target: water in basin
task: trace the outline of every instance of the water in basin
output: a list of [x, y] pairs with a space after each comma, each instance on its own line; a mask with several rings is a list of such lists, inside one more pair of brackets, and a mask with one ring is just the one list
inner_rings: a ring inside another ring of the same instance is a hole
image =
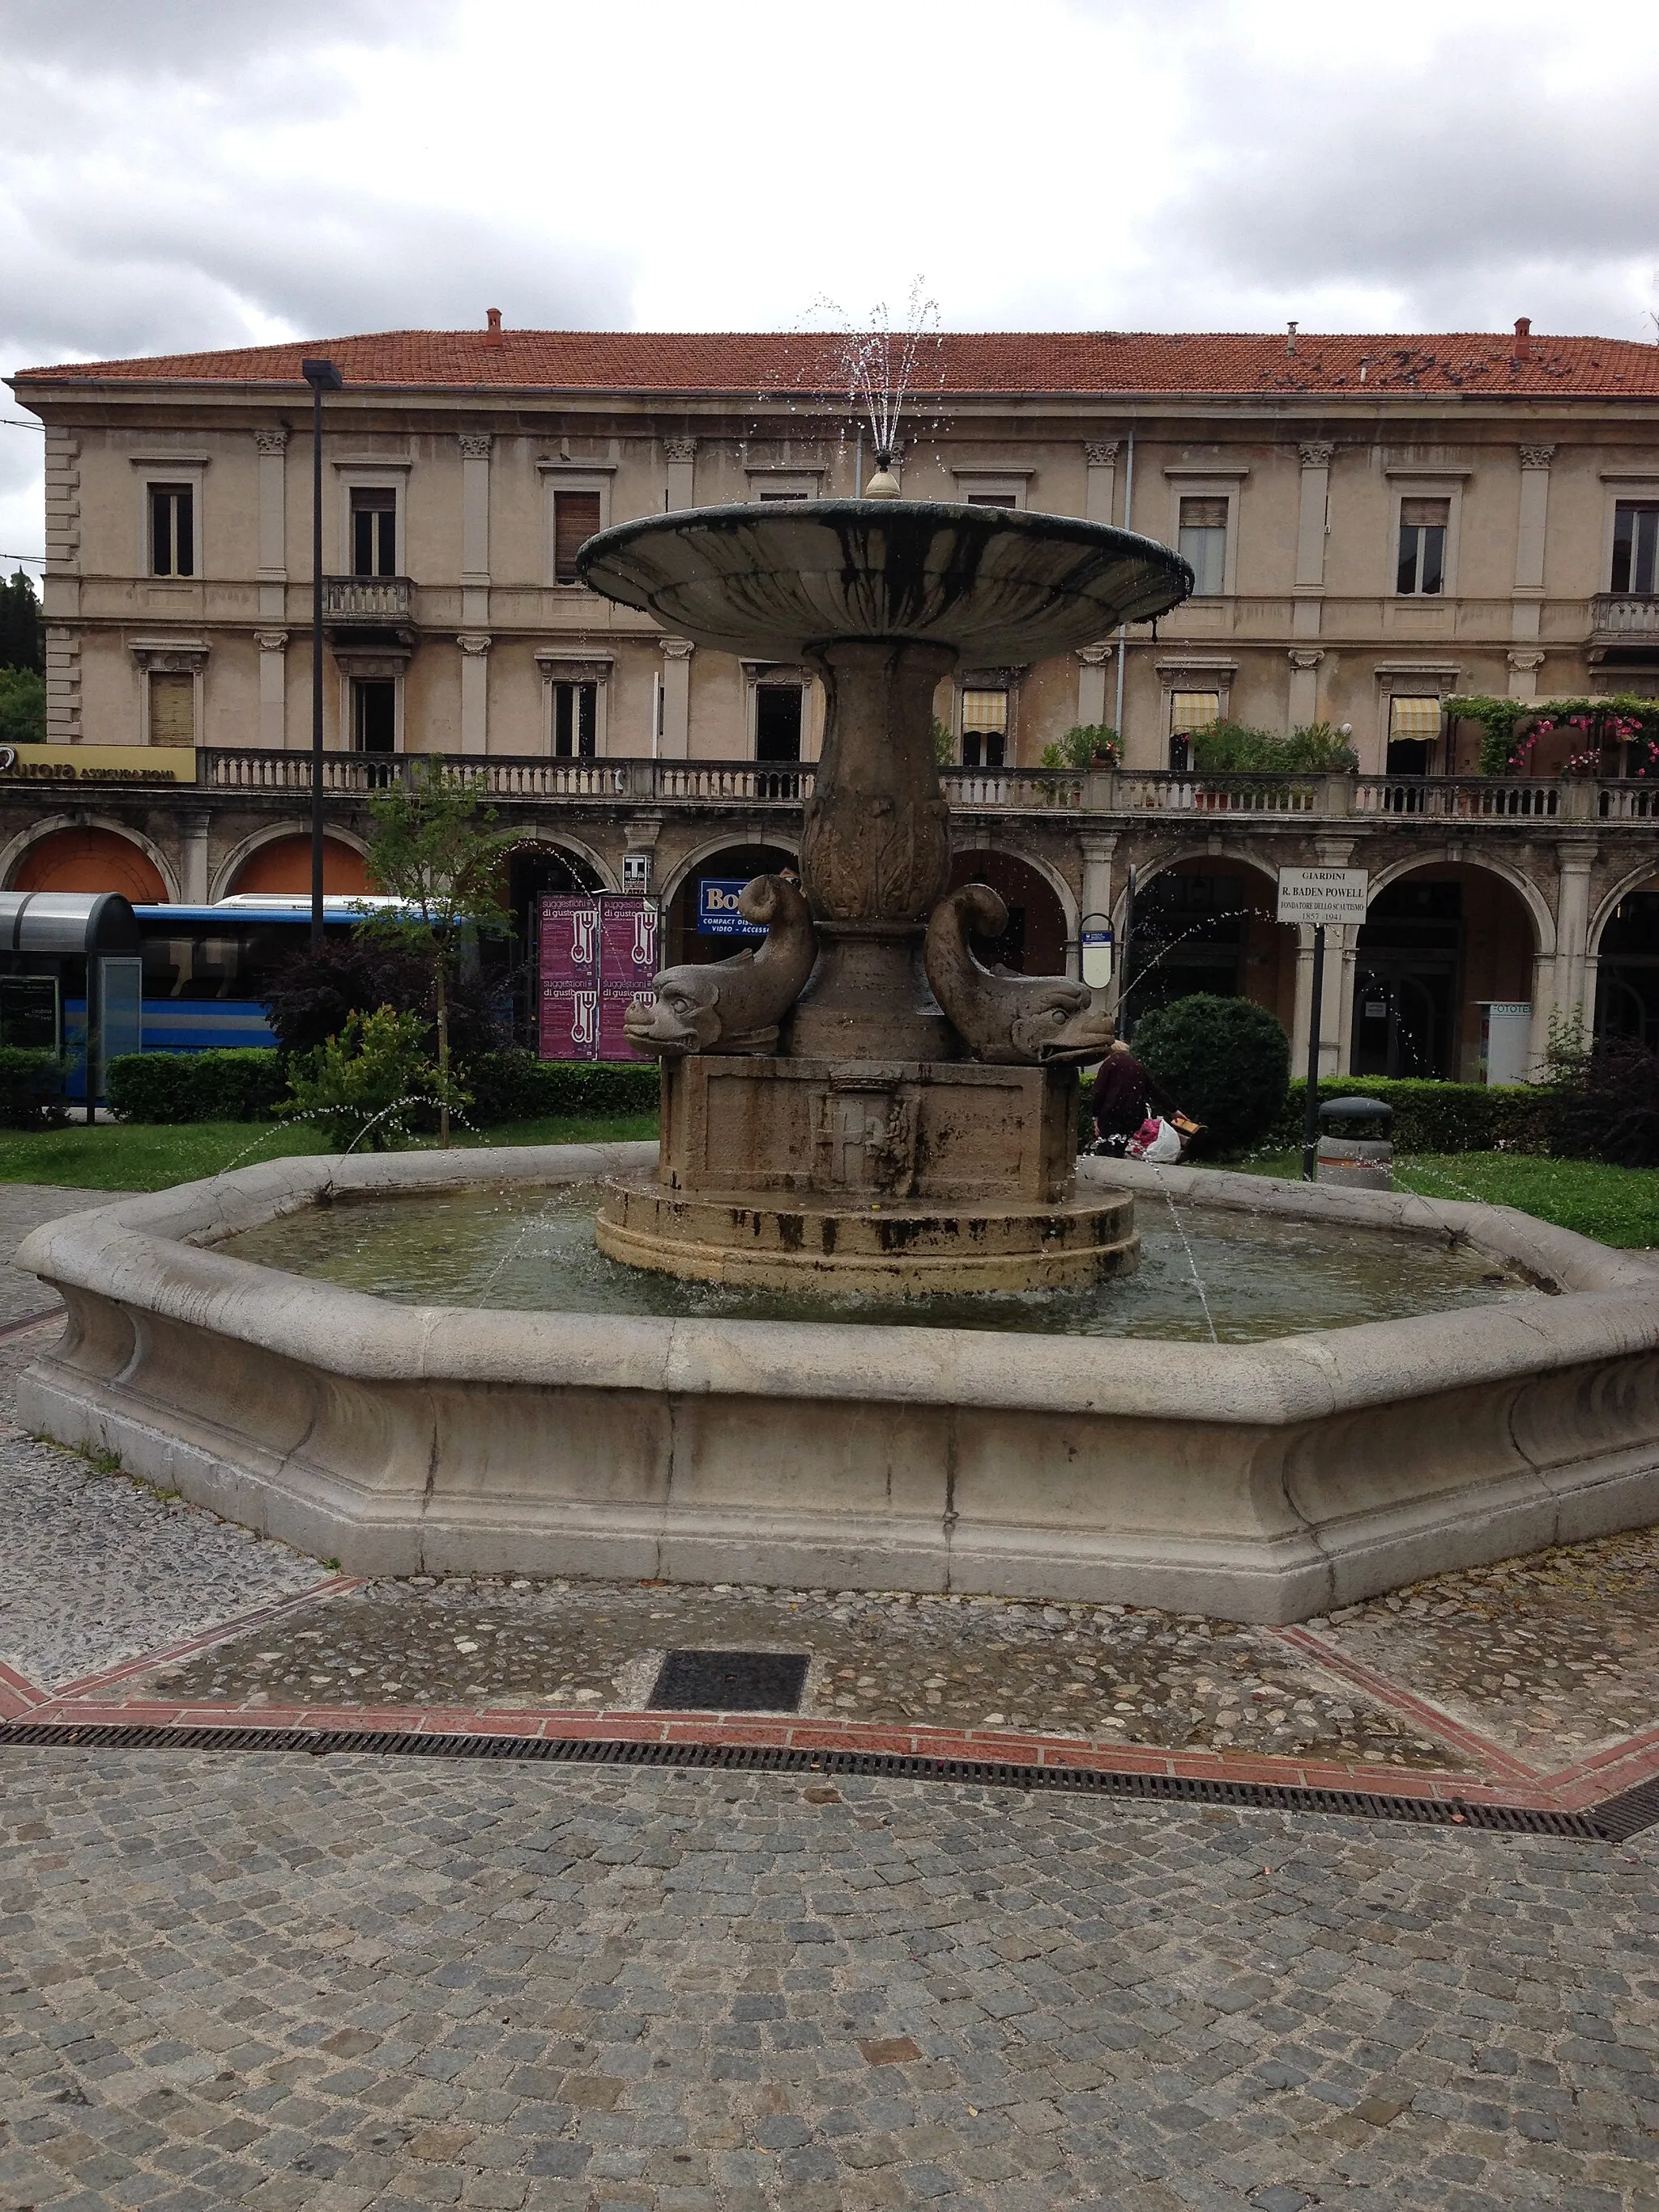
[[1218, 1340], [1241, 1343], [1296, 1332], [1448, 1311], [1539, 1293], [1488, 1255], [1417, 1234], [1297, 1222], [1188, 1205], [1181, 1208], [1184, 1244], [1167, 1210], [1142, 1199], [1137, 1209], [1143, 1252], [1137, 1273], [1079, 1291], [892, 1297], [808, 1296], [729, 1287], [641, 1271], [605, 1258], [592, 1243], [597, 1186], [516, 1187], [336, 1203], [276, 1219], [229, 1239], [221, 1249], [238, 1257], [408, 1304], [731, 1320], [830, 1321], [1202, 1341], [1211, 1334], [1192, 1272], [1198, 1269]]

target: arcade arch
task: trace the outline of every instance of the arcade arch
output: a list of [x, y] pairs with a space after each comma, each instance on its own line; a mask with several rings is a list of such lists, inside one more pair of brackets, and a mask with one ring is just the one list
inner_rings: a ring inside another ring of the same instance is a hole
[[110, 892], [121, 894], [135, 904], [164, 902], [177, 897], [171, 871], [160, 850], [150, 841], [121, 825], [94, 820], [40, 824], [13, 843], [5, 856], [3, 880], [9, 890], [40, 892]]
[[701, 933], [698, 927], [698, 884], [706, 879], [742, 883], [757, 875], [798, 870], [799, 857], [793, 841], [779, 840], [751, 843], [710, 842], [687, 856], [671, 874], [663, 889], [663, 960], [665, 966], [698, 964], [721, 959], [744, 949], [746, 940]]
[[1594, 1033], [1597, 1036], [1633, 1036], [1651, 1048], [1659, 1048], [1659, 876], [1647, 866], [1632, 872], [1606, 899], [1592, 921], [1588, 951], [1595, 969]]
[[1079, 913], [1075, 896], [1064, 878], [1037, 858], [983, 844], [953, 855], [948, 888], [953, 890], [969, 882], [983, 882], [1003, 896], [1010, 921], [1000, 939], [975, 945], [980, 958], [992, 959], [1014, 971], [1035, 975], [1061, 975], [1074, 972]]
[[1298, 945], [1296, 933], [1277, 924], [1275, 876], [1262, 863], [1240, 854], [1206, 852], [1176, 857], [1137, 878], [1133, 910], [1128, 910], [1127, 889], [1119, 912], [1120, 943], [1127, 922], [1128, 938], [1120, 1018], [1125, 1035], [1132, 1035], [1134, 1023], [1155, 1008], [1199, 993], [1243, 997], [1271, 1012], [1291, 1035], [1295, 1019]]
[[1553, 952], [1553, 922], [1535, 886], [1507, 869], [1443, 858], [1409, 859], [1378, 873], [1371, 886], [1368, 915], [1352, 949], [1352, 1009], [1348, 1027], [1350, 1071], [1354, 1074], [1480, 1081], [1484, 1073], [1483, 1008], [1493, 1002], [1537, 1008], [1546, 982], [1540, 966]]
[[[221, 868], [219, 897], [244, 894], [289, 895], [309, 898], [312, 882], [312, 854], [310, 834], [281, 830], [264, 832], [243, 842]], [[363, 844], [348, 834], [331, 830], [324, 838], [324, 894], [343, 896], [372, 891]]]

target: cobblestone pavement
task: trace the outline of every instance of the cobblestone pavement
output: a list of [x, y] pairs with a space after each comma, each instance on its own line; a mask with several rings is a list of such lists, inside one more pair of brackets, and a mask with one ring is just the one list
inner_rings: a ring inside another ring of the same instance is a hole
[[18, 1243], [34, 1228], [70, 1213], [117, 1201], [129, 1194], [118, 1191], [94, 1191], [39, 1185], [0, 1183], [0, 1328], [58, 1307], [58, 1295], [37, 1278], [9, 1264]]
[[1096, 1741], [1268, 1752], [1364, 1764], [1445, 1768], [1445, 1747], [1259, 1630], [1119, 1607], [641, 1585], [509, 1583], [465, 1577], [382, 1583], [317, 1603], [110, 1693], [236, 1705], [642, 1705], [665, 1650], [680, 1647], [802, 1651], [813, 1656], [801, 1711], [828, 1717], [1044, 1732]]
[[656, 2212], [863, 2212], [863, 2208], [1111, 2206], [1127, 2212], [1382, 2212], [1524, 2206], [1620, 2212], [1659, 2208], [1659, 1941], [1654, 1838], [1623, 1847], [1249, 1812], [1138, 1808], [939, 1785], [376, 1759], [0, 1750], [1, 2206], [55, 2212], [215, 2212], [228, 2205], [322, 2212], [440, 2205]]
[[1560, 1765], [1659, 1721], [1659, 1528], [1425, 1582], [1407, 1591], [1346, 1610], [1310, 1626], [1338, 1650], [1413, 1686], [1422, 1695], [1527, 1761]]
[[0, 1343], [0, 1659], [40, 1687], [58, 1685], [191, 1635], [327, 1578], [317, 1562], [73, 1454], [24, 1436], [11, 1419], [10, 1384], [15, 1372], [56, 1335], [57, 1322]]

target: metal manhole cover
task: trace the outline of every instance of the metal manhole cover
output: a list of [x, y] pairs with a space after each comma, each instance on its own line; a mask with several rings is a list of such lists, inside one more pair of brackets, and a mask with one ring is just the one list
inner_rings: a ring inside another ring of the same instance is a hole
[[791, 1653], [682, 1650], [666, 1655], [647, 1704], [653, 1710], [736, 1711], [798, 1711], [810, 1662], [807, 1655]]

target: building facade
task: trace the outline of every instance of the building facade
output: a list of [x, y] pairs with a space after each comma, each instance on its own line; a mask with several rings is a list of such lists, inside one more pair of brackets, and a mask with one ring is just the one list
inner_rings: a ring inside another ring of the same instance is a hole
[[[1320, 1024], [1328, 1066], [1478, 1074], [1488, 1006], [1529, 1006], [1534, 1059], [1553, 1015], [1659, 1030], [1659, 856], [1645, 781], [1631, 775], [1480, 779], [1477, 730], [1442, 711], [1452, 694], [1532, 699], [1659, 690], [1659, 348], [1538, 336], [1389, 338], [1079, 333], [951, 336], [927, 350], [897, 459], [905, 495], [1028, 507], [1118, 523], [1181, 547], [1199, 588], [1174, 616], [1030, 667], [963, 667], [939, 690], [959, 869], [997, 882], [1015, 915], [1005, 955], [1031, 969], [1074, 966], [1083, 923], [1128, 923], [1142, 1004], [1182, 987], [1246, 990], [1304, 1040], [1310, 1021], [1308, 948], [1271, 921], [1273, 871], [1284, 861], [1340, 860], [1369, 871], [1374, 919], [1331, 963]], [[468, 763], [522, 840], [514, 890], [649, 884], [665, 902], [670, 957], [698, 957], [694, 885], [792, 851], [823, 722], [810, 673], [696, 649], [574, 581], [575, 549], [607, 524], [679, 507], [853, 494], [873, 465], [835, 346], [797, 337], [518, 332], [487, 328], [20, 372], [12, 390], [46, 424], [48, 750], [0, 787], [0, 881], [194, 897], [303, 884], [310, 745], [312, 443], [301, 354], [325, 350], [344, 374], [324, 430], [325, 709], [335, 884], [360, 886], [367, 794], [404, 754], [438, 753]], [[1348, 731], [1359, 774], [1278, 781], [1172, 774], [1170, 742], [1218, 717], [1284, 730], [1322, 721]], [[1105, 724], [1125, 739], [1118, 771], [1044, 769], [1042, 754], [1074, 726]]]

